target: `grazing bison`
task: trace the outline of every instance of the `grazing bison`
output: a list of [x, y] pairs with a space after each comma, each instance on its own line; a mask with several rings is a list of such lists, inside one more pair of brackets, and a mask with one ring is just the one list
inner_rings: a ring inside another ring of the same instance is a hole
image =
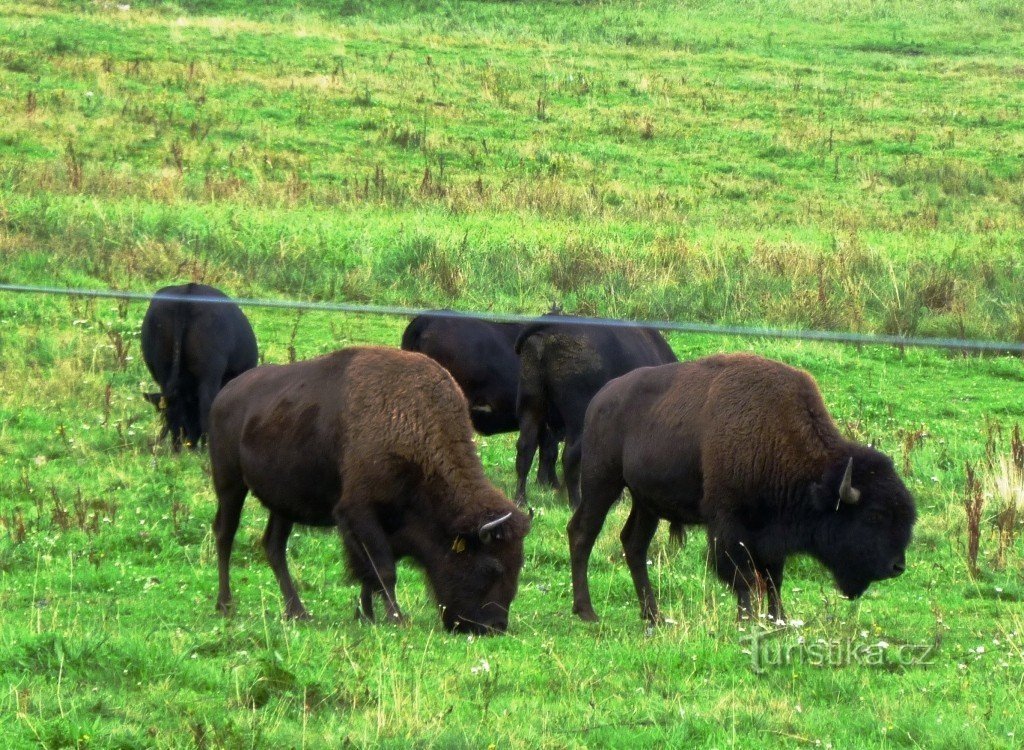
[[[517, 431], [520, 427], [516, 411], [520, 361], [515, 349], [515, 342], [525, 328], [525, 324], [488, 322], [450, 311], [418, 315], [409, 323], [402, 336], [401, 349], [426, 354], [448, 370], [462, 389], [467, 399], [474, 428], [483, 435]], [[537, 479], [539, 484], [557, 487], [556, 463], [559, 438], [545, 424], [539, 427], [540, 457]]]
[[224, 293], [208, 285], [190, 283], [164, 287], [157, 291], [144, 317], [141, 332], [141, 347], [144, 360], [160, 391], [145, 396], [163, 412], [164, 426], [161, 437], [170, 431], [174, 450], [179, 451], [182, 441], [194, 449], [208, 431], [210, 407], [219, 390], [232, 378], [256, 366], [258, 355], [256, 339], [248, 320], [236, 304], [225, 302], [201, 302], [203, 298], [229, 299]]
[[339, 527], [351, 570], [361, 585], [361, 615], [373, 619], [373, 593], [381, 594], [389, 619], [402, 618], [395, 599], [396, 561], [407, 556], [422, 565], [441, 608], [446, 628], [474, 632], [505, 631], [523, 560], [523, 541], [531, 521], [487, 480], [476, 452], [465, 400], [455, 381], [442, 367], [423, 355], [382, 348], [351, 348], [308, 361], [255, 368], [222, 389], [213, 406], [209, 444], [218, 509], [214, 523], [219, 569], [218, 609], [230, 610], [229, 559], [245, 496], [250, 490], [271, 513], [262, 543], [283, 595], [287, 617], [308, 618], [286, 566], [286, 542], [294, 524]]
[[657, 330], [635, 326], [613, 326], [577, 323], [538, 322], [527, 327], [516, 341], [516, 350], [520, 357], [520, 372], [517, 408], [520, 428], [516, 464], [518, 481], [516, 498], [519, 503], [525, 502], [526, 479], [535, 454], [543, 424], [555, 424], [564, 428], [566, 445], [563, 451], [563, 474], [572, 507], [579, 505], [580, 440], [587, 406], [594, 395], [610, 380], [639, 367], [676, 362], [675, 354]]
[[901, 575], [916, 513], [913, 499], [885, 454], [842, 437], [829, 415], [814, 380], [805, 372], [754, 355], [733, 354], [639, 370], [612, 381], [594, 398], [588, 410], [583, 440], [582, 503], [568, 524], [575, 611], [583, 620], [596, 620], [587, 585], [587, 561], [607, 513], [624, 488], [629, 488], [633, 507], [620, 537], [645, 619], [656, 622], [659, 614], [647, 572], [647, 551], [659, 519], [707, 526], [710, 557], [720, 578], [735, 589], [741, 618], [750, 614], [751, 593], [767, 589], [770, 616], [783, 618], [780, 591], [786, 557], [803, 552], [817, 558], [831, 571], [842, 594], [855, 599], [874, 581]]

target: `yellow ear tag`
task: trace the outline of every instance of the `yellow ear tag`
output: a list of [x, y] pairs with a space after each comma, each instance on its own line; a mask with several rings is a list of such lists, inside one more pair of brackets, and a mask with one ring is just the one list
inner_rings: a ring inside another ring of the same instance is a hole
[[161, 396], [158, 405], [159, 410], [167, 410], [167, 401], [165, 396]]
[[466, 548], [466, 543], [464, 539], [460, 536], [455, 538], [451, 547], [452, 551], [458, 553], [462, 553]]

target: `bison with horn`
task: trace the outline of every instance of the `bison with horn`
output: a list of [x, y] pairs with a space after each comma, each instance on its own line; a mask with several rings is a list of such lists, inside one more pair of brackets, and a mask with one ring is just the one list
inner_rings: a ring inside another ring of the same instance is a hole
[[251, 491], [271, 513], [262, 544], [282, 592], [287, 617], [308, 618], [286, 565], [286, 542], [294, 524], [338, 527], [354, 577], [361, 583], [360, 614], [372, 620], [375, 594], [382, 598], [388, 620], [402, 619], [395, 597], [396, 561], [407, 556], [423, 566], [447, 629], [480, 633], [505, 631], [523, 560], [523, 541], [531, 520], [486, 479], [475, 449], [467, 405], [461, 391], [447, 371], [426, 356], [391, 349], [354, 347], [305, 362], [256, 368], [231, 381], [219, 394], [212, 408], [209, 444], [218, 509], [214, 523], [220, 580], [217, 606], [223, 613], [230, 610], [229, 559], [245, 496]]
[[640, 369], [609, 382], [589, 404], [583, 434], [582, 501], [568, 525], [575, 612], [584, 620], [596, 620], [587, 583], [588, 558], [608, 511], [624, 488], [629, 488], [633, 506], [620, 536], [645, 619], [656, 621], [659, 613], [647, 572], [647, 551], [660, 518], [679, 524], [701, 524], [707, 527], [710, 559], [719, 577], [736, 591], [741, 618], [751, 613], [752, 595], [766, 589], [770, 616], [783, 617], [780, 592], [786, 558], [803, 553], [819, 559], [831, 572], [840, 590], [851, 599], [863, 593], [872, 582], [901, 575], [916, 515], [914, 501], [887, 455], [842, 437], [828, 413], [815, 382], [806, 372], [753, 355], [723, 354], [689, 362]]

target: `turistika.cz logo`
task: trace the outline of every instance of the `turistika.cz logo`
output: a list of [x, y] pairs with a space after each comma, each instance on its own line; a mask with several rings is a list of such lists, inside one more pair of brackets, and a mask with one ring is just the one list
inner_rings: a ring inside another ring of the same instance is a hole
[[750, 656], [753, 671], [759, 674], [773, 668], [802, 664], [822, 668], [840, 668], [854, 666], [889, 668], [906, 668], [931, 665], [934, 661], [938, 646], [930, 643], [912, 644], [891, 644], [883, 640], [869, 643], [855, 638], [833, 639], [818, 638], [812, 641], [802, 636], [793, 637], [793, 632], [785, 628], [770, 630], [757, 630], [739, 640], [744, 652]]

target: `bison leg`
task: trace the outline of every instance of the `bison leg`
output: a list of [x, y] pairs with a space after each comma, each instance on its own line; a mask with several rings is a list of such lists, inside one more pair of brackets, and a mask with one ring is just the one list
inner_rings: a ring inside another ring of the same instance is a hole
[[556, 466], [558, 455], [559, 440], [552, 430], [547, 425], [543, 425], [539, 434], [539, 459], [537, 477], [538, 485], [551, 487], [556, 490], [560, 488], [556, 470]]
[[[173, 422], [168, 417], [167, 426], [167, 431], [171, 434], [172, 448], [172, 452], [176, 454], [181, 452], [183, 441], [185, 433], [185, 428], [183, 424], [179, 423], [181, 420], [177, 419]], [[183, 410], [185, 407], [179, 407], [179, 410]]]
[[285, 604], [285, 616], [290, 619], [309, 619], [310, 615], [304, 607], [295, 588], [287, 566], [286, 553], [287, 541], [293, 527], [293, 521], [275, 512], [271, 512], [263, 538], [263, 547], [269, 563], [281, 590]]
[[360, 608], [357, 614], [357, 618], [370, 622], [374, 622], [374, 613], [373, 596], [375, 592], [375, 587], [368, 583], [364, 582], [361, 587], [360, 600]]
[[593, 546], [606, 518], [608, 511], [621, 494], [623, 487], [621, 480], [615, 481], [589, 482], [581, 504], [575, 511], [568, 525], [568, 531], [571, 560], [572, 582], [574, 595], [573, 612], [583, 620], [593, 622], [599, 619], [592, 606], [588, 580], [588, 565]]
[[768, 606], [768, 611], [769, 617], [777, 622], [785, 620], [780, 594], [783, 578], [783, 564], [766, 565], [762, 574], [767, 584]]
[[565, 485], [568, 492], [570, 507], [574, 509], [579, 507], [581, 501], [580, 478], [582, 447], [582, 441], [578, 435], [573, 441], [567, 440], [562, 459]]
[[361, 506], [343, 502], [341, 507], [346, 508], [336, 513], [338, 524], [355, 576], [362, 583], [361, 598], [362, 615], [369, 620], [374, 620], [372, 597], [374, 592], [380, 593], [384, 602], [387, 620], [399, 622], [403, 619], [395, 596], [396, 574], [395, 561], [386, 534], [367, 504]]
[[653, 624], [659, 622], [660, 618], [653, 590], [649, 578], [647, 566], [647, 555], [651, 541], [657, 529], [659, 518], [644, 509], [634, 500], [633, 507], [620, 536], [625, 552], [626, 559], [640, 603], [642, 618]]
[[759, 591], [758, 574], [750, 550], [743, 542], [730, 537], [716, 534], [709, 527], [709, 542], [712, 546], [711, 554], [714, 560], [716, 571], [721, 580], [729, 585], [737, 595], [737, 617], [741, 620], [749, 619], [753, 613], [751, 593]]
[[201, 440], [208, 434], [209, 428], [210, 412], [213, 401], [219, 390], [220, 377], [208, 378], [198, 385], [198, 405], [194, 416], [195, 422], [190, 427], [194, 432], [193, 448], [198, 448]]
[[217, 599], [217, 610], [226, 615], [230, 612], [233, 604], [229, 578], [229, 566], [234, 538], [238, 528], [242, 509], [247, 492], [246, 486], [240, 483], [232, 486], [225, 486], [219, 482], [215, 482], [218, 499], [218, 507], [213, 524], [213, 530], [216, 542], [218, 561], [219, 589]]
[[534, 411], [527, 410], [520, 415], [520, 433], [517, 442], [516, 468], [517, 474], [516, 504], [524, 505], [526, 499], [526, 487], [527, 479], [538, 445], [542, 421]]
[[574, 508], [579, 505], [581, 497], [580, 483], [581, 479], [581, 461], [583, 450], [584, 419], [591, 394], [587, 394], [578, 394], [567, 400], [562, 410], [565, 423], [565, 446], [563, 450], [562, 459], [564, 481], [569, 497], [570, 506]]

